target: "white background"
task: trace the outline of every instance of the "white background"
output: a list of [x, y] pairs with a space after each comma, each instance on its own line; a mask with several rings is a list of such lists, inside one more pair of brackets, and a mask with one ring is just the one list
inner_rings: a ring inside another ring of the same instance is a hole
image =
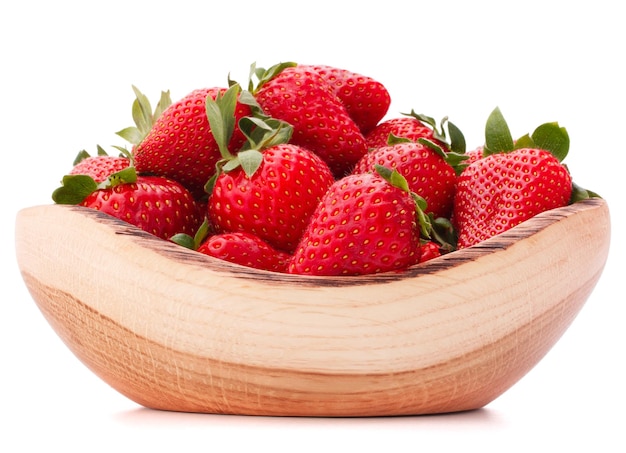
[[[2, 155], [2, 299], [0, 317], [1, 352], [0, 451], [204, 451], [322, 451], [456, 451], [461, 449], [503, 451], [626, 451], [624, 375], [625, 318], [622, 262], [624, 213], [622, 164], [626, 73], [624, 69], [626, 35], [619, 1], [570, 2], [542, 1], [506, 2], [424, 1], [344, 2], [320, 0], [304, 3], [292, 1], [253, 2], [129, 1], [87, 2], [27, 0], [0, 5], [0, 119]], [[517, 137], [546, 121], [557, 121], [568, 129], [572, 143], [567, 162], [576, 181], [604, 195], [611, 209], [613, 228], [611, 253], [601, 280], [573, 325], [540, 364], [505, 394], [481, 410], [465, 414], [377, 419], [293, 419], [165, 413], [143, 409], [115, 392], [84, 367], [54, 334], [33, 303], [16, 268], [13, 238], [15, 213], [23, 207], [50, 203], [51, 193], [79, 150], [124, 143], [113, 132], [131, 124], [132, 83], [153, 99], [166, 88], [176, 100], [195, 88], [225, 85], [228, 74], [244, 83], [252, 61], [266, 67], [283, 60], [334, 65], [369, 75], [386, 84], [393, 98], [391, 117], [413, 109], [439, 118], [447, 114], [464, 131], [470, 148], [482, 143], [484, 121], [495, 105], [500, 107]]]

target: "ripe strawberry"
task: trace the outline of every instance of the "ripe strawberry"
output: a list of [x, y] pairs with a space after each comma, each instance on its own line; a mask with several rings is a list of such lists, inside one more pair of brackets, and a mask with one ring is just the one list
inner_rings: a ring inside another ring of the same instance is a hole
[[177, 233], [183, 233], [194, 234], [201, 221], [201, 216], [195, 201], [188, 190], [178, 183], [163, 177], [153, 176], [137, 176], [136, 182], [124, 183], [109, 188], [96, 190], [90, 195], [86, 197], [80, 205], [95, 209], [118, 218], [136, 226], [147, 232], [163, 239], [169, 239]]
[[244, 231], [258, 236], [280, 250], [293, 251], [307, 225], [309, 218], [323, 195], [334, 181], [333, 176], [325, 162], [318, 156], [303, 148], [290, 144], [278, 144], [262, 151], [262, 162], [250, 177], [241, 166], [233, 170], [220, 173], [215, 182], [208, 204], [209, 219], [217, 232]]
[[244, 232], [234, 232], [213, 235], [204, 241], [197, 249], [198, 252], [230, 262], [253, 268], [277, 272], [286, 272], [288, 262], [290, 255], [285, 252], [277, 250], [258, 237], [252, 234]]
[[[195, 90], [163, 111], [146, 136], [133, 150], [134, 163], [139, 173], [163, 176], [176, 180], [189, 189], [196, 198], [205, 197], [204, 185], [215, 172], [215, 166], [220, 157], [220, 152], [207, 119], [206, 104], [207, 97], [214, 99], [225, 92], [225, 88], [208, 88]], [[236, 126], [228, 146], [238, 150], [246, 139]], [[235, 112], [237, 119], [251, 114], [250, 106], [238, 102]]]
[[349, 173], [353, 165], [368, 151], [363, 135], [334, 90], [318, 72], [306, 67], [288, 63], [277, 65], [265, 71], [261, 69], [256, 71], [260, 82], [251, 91], [265, 115], [287, 122], [294, 128], [291, 143], [305, 148], [319, 155], [328, 164], [336, 178]]
[[87, 175], [94, 179], [95, 182], [100, 183], [106, 180], [111, 174], [116, 173], [130, 166], [132, 160], [128, 157], [123, 155], [117, 156], [110, 156], [98, 145], [98, 154], [94, 156], [89, 155], [85, 150], [79, 153], [69, 174], [74, 175]]
[[[335, 182], [320, 202], [289, 264], [288, 272], [294, 274], [329, 275], [351, 275], [368, 274], [403, 269], [418, 262], [420, 257], [420, 227], [416, 213], [416, 201], [406, 188], [406, 180], [403, 188], [397, 187], [377, 173], [366, 173], [349, 175]], [[393, 171], [392, 181], [401, 176]]]
[[427, 241], [420, 246], [420, 256], [419, 263], [422, 263], [438, 257], [442, 255], [441, 250], [439, 246], [436, 242], [431, 241]]
[[438, 151], [424, 143], [406, 142], [399, 142], [387, 146], [383, 146], [372, 150], [364, 156], [355, 166], [353, 173], [366, 173], [374, 170], [376, 165], [384, 166], [398, 171], [407, 180], [410, 190], [416, 193], [426, 200], [427, 206], [425, 213], [432, 213], [435, 218], [440, 217], [450, 218], [455, 191], [457, 175], [453, 166], [447, 161], [443, 150]]
[[342, 101], [350, 116], [364, 135], [372, 130], [387, 113], [391, 102], [390, 94], [384, 85], [370, 77], [355, 73], [351, 71], [326, 65], [300, 65], [318, 73], [329, 83], [337, 97]]
[[256, 235], [277, 249], [289, 252], [295, 248], [312, 213], [320, 199], [334, 180], [328, 165], [317, 155], [306, 149], [288, 142], [293, 132], [293, 128], [283, 121], [270, 118], [245, 118], [239, 122], [243, 133], [248, 139], [244, 148], [236, 154], [232, 154], [226, 145], [230, 131], [236, 118], [233, 113], [233, 100], [240, 87], [234, 84], [223, 97], [207, 102], [208, 119], [219, 138], [218, 144], [223, 157], [218, 166], [218, 172], [207, 187], [210, 191], [207, 210], [211, 224], [217, 233], [242, 231]]
[[179, 183], [163, 177], [151, 176], [137, 176], [134, 167], [130, 166], [116, 173], [111, 174], [104, 182], [98, 184], [92, 177], [82, 174], [64, 176], [62, 186], [55, 190], [51, 196], [56, 204], [72, 204], [93, 208], [136, 226], [163, 239], [169, 239], [178, 233], [195, 234], [202, 221], [201, 211], [189, 191]]
[[514, 143], [500, 112], [497, 108], [488, 119], [486, 130], [486, 142], [483, 152], [484, 157], [470, 164], [459, 177], [454, 204], [453, 220], [458, 232], [458, 248], [469, 247], [509, 229], [541, 212], [567, 205], [571, 199], [573, 186], [571, 177], [566, 167], [560, 162], [567, 153], [569, 139], [565, 130], [554, 123], [547, 123], [536, 129], [532, 136], [526, 136]]

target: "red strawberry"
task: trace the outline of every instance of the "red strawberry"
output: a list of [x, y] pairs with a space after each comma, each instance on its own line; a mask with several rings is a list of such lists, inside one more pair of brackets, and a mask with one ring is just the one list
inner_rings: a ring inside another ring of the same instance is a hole
[[290, 144], [279, 144], [263, 150], [261, 163], [251, 176], [240, 166], [233, 170], [220, 173], [215, 182], [208, 204], [209, 219], [217, 232], [245, 231], [256, 235], [280, 250], [291, 251], [295, 248], [319, 200], [334, 181], [333, 176], [325, 162], [318, 156], [303, 148]]
[[227, 233], [212, 235], [202, 243], [197, 250], [198, 252], [230, 262], [254, 268], [276, 272], [286, 272], [287, 268], [287, 263], [290, 257], [287, 253], [275, 249], [266, 242], [254, 235], [244, 232]]
[[427, 205], [425, 212], [431, 212], [435, 218], [440, 217], [449, 218], [451, 214], [457, 176], [454, 168], [446, 159], [442, 150], [438, 153], [432, 148], [423, 143], [405, 142], [401, 142], [385, 146], [369, 151], [355, 166], [353, 173], [363, 173], [373, 171], [377, 165], [395, 169], [407, 180], [410, 190], [425, 198]]
[[384, 85], [370, 77], [355, 73], [351, 71], [324, 65], [309, 65], [304, 67], [312, 69], [322, 76], [330, 85], [337, 96], [344, 104], [349, 114], [364, 135], [371, 131], [387, 113], [391, 102], [390, 94]]
[[366, 153], [367, 147], [363, 135], [334, 90], [318, 72], [304, 66], [297, 66], [293, 64], [284, 64], [275, 66], [265, 71], [259, 69], [259, 84], [251, 91], [266, 115], [289, 123], [294, 128], [291, 143], [308, 149], [322, 157], [337, 178], [351, 171], [353, 165]]
[[432, 241], [427, 241], [420, 246], [420, 256], [419, 263], [422, 263], [438, 257], [442, 255], [440, 248], [438, 244]]
[[[367, 274], [404, 269], [418, 262], [420, 257], [420, 231], [414, 198], [406, 189], [406, 180], [404, 189], [394, 186], [378, 173], [365, 173], [346, 176], [333, 184], [321, 201], [293, 256], [288, 269], [293, 274], [332, 275], [352, 275]], [[396, 171], [392, 180], [400, 176]]]
[[202, 220], [200, 211], [190, 192], [179, 183], [163, 177], [151, 176], [137, 176], [132, 166], [112, 175], [104, 183], [98, 184], [88, 175], [66, 175], [63, 179], [63, 185], [53, 193], [53, 201], [62, 204], [76, 204], [95, 209], [127, 222], [161, 238], [169, 239], [177, 233], [195, 234]]
[[94, 179], [95, 182], [100, 183], [106, 180], [111, 174], [116, 173], [130, 166], [132, 161], [127, 157], [123, 156], [110, 156], [100, 147], [98, 147], [98, 154], [94, 156], [89, 155], [85, 150], [79, 153], [69, 174], [74, 175], [87, 175]]
[[[170, 105], [157, 119], [143, 141], [134, 148], [133, 152], [135, 165], [139, 173], [163, 176], [179, 181], [192, 192], [195, 197], [199, 198], [205, 195], [204, 187], [209, 178], [215, 173], [215, 166], [221, 155], [207, 119], [206, 104], [207, 96], [213, 99], [227, 90], [222, 88], [208, 88], [195, 90], [177, 102]], [[233, 149], [239, 149], [246, 139], [236, 126], [229, 144]], [[237, 103], [235, 114], [237, 118], [250, 115], [251, 111], [248, 105]]]
[[241, 88], [235, 83], [224, 96], [207, 102], [208, 119], [218, 138], [218, 146], [222, 154], [216, 177], [206, 186], [210, 193], [207, 210], [209, 218], [216, 233], [243, 231], [257, 236], [277, 249], [289, 252], [293, 250], [320, 198], [335, 180], [327, 164], [317, 155], [308, 150], [288, 142], [293, 132], [292, 127], [282, 121], [271, 118], [244, 118], [239, 122], [242, 131], [248, 139], [245, 146], [236, 154], [231, 153], [226, 145], [236, 119], [233, 113], [233, 99]]
[[[566, 156], [569, 143], [569, 139], [565, 130], [554, 123], [547, 123], [536, 129], [532, 137], [526, 136], [516, 142], [511, 141], [509, 130], [497, 108], [488, 119], [486, 131], [486, 143], [483, 151], [484, 157], [469, 165], [459, 177], [454, 205], [453, 221], [456, 226], [458, 234], [458, 248], [468, 247], [503, 232], [544, 211], [567, 205], [571, 199], [573, 186], [571, 177], [566, 167], [560, 161]], [[550, 151], [543, 149], [543, 145], [549, 145]], [[515, 146], [528, 146], [515, 149]]]

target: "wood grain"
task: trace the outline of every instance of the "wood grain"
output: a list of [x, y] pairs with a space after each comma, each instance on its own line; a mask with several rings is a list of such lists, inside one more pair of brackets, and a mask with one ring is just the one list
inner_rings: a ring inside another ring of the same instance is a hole
[[245, 268], [216, 260], [151, 236], [127, 224], [90, 209], [55, 205], [27, 208], [18, 213], [16, 228], [16, 255], [25, 282], [43, 315], [75, 355], [109, 385], [139, 404], [156, 409], [212, 413], [306, 416], [367, 416], [440, 413], [476, 409], [488, 404], [517, 382], [548, 352], [575, 318], [600, 277], [607, 257], [610, 239], [610, 218], [605, 200], [593, 199], [541, 214], [518, 227], [478, 245], [414, 267], [407, 272], [358, 277], [307, 277], [282, 275]]

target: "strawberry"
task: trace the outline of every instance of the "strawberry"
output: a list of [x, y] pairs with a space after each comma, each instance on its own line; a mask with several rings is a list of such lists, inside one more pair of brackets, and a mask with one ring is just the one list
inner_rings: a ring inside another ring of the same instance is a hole
[[69, 174], [74, 175], [87, 175], [94, 179], [95, 182], [100, 183], [106, 180], [111, 174], [116, 173], [130, 166], [132, 162], [130, 158], [126, 155], [112, 156], [108, 155], [104, 149], [98, 146], [98, 155], [92, 156], [84, 150], [79, 153]]
[[427, 241], [420, 246], [420, 256], [419, 263], [422, 263], [438, 257], [442, 255], [440, 247], [436, 242], [431, 241]]
[[112, 174], [102, 183], [98, 184], [89, 175], [66, 175], [63, 179], [63, 185], [53, 192], [53, 200], [59, 204], [74, 204], [95, 209], [129, 223], [162, 239], [169, 239], [177, 233], [195, 234], [202, 220], [201, 213], [190, 192], [178, 182], [157, 176], [137, 176], [134, 167], [128, 167], [122, 171]]
[[337, 96], [343, 103], [350, 116], [364, 135], [372, 130], [387, 113], [391, 102], [390, 94], [384, 85], [370, 77], [355, 73], [351, 71], [326, 65], [300, 65], [305, 68], [314, 70], [328, 82]]
[[293, 63], [286, 63], [271, 67], [266, 71], [258, 67], [255, 73], [259, 79], [258, 84], [250, 90], [265, 115], [287, 122], [294, 128], [291, 143], [307, 149], [319, 155], [328, 165], [335, 176], [340, 177], [350, 172], [353, 166], [367, 151], [365, 139], [358, 126], [350, 116], [344, 104], [336, 95], [332, 86], [317, 72], [305, 66], [299, 66]]
[[208, 204], [209, 217], [217, 232], [236, 231], [245, 231], [256, 235], [281, 250], [292, 251], [297, 244], [307, 224], [308, 220], [320, 199], [334, 181], [333, 176], [328, 167], [318, 156], [303, 148], [290, 144], [274, 145], [263, 151], [261, 164], [254, 174], [248, 176], [242, 167], [220, 174], [216, 180]]
[[403, 179], [397, 171], [389, 171], [387, 180], [383, 177], [378, 173], [351, 174], [337, 181], [329, 188], [316, 210], [288, 266], [288, 272], [294, 274], [329, 275], [360, 275], [404, 269], [418, 262], [420, 257], [420, 227], [416, 210], [416, 202]]
[[273, 119], [246, 118], [240, 122], [244, 134], [248, 139], [245, 146], [236, 154], [232, 154], [226, 145], [229, 133], [220, 129], [224, 126], [228, 130], [232, 130], [235, 119], [232, 100], [239, 87], [234, 84], [224, 97], [208, 102], [209, 120], [218, 137], [223, 159], [218, 165], [220, 171], [211, 182], [208, 204], [208, 215], [212, 225], [217, 233], [241, 231], [256, 235], [277, 249], [290, 252], [295, 248], [313, 212], [322, 196], [334, 181], [330, 168], [319, 156], [304, 148], [288, 142], [293, 132], [292, 128], [284, 122]]
[[[223, 88], [207, 88], [194, 90], [182, 99], [166, 108], [156, 120], [145, 137], [133, 150], [134, 163], [139, 173], [163, 176], [178, 181], [190, 190], [197, 199], [205, 196], [204, 187], [206, 183], [215, 172], [215, 165], [221, 156], [207, 119], [206, 98], [215, 99], [218, 94], [222, 94], [227, 90]], [[246, 139], [235, 126], [229, 146], [239, 148]], [[239, 118], [249, 115], [251, 111], [249, 106], [238, 102], [235, 114]]]
[[566, 130], [555, 123], [547, 123], [537, 128], [531, 136], [527, 135], [514, 142], [500, 110], [496, 108], [489, 117], [486, 128], [486, 139], [482, 158], [470, 164], [459, 177], [454, 204], [453, 221], [458, 231], [458, 248], [469, 247], [505, 231], [544, 211], [568, 205], [572, 196], [573, 182], [567, 169], [561, 162], [568, 152], [569, 140]]
[[406, 178], [410, 189], [425, 199], [427, 204], [426, 213], [432, 213], [434, 217], [442, 217], [449, 218], [451, 214], [455, 190], [457, 175], [454, 166], [446, 160], [446, 155], [441, 149], [435, 150], [432, 143], [422, 142], [418, 143], [401, 141], [396, 143], [374, 149], [361, 158], [354, 168], [353, 173], [363, 173], [373, 171], [376, 165], [379, 165], [395, 169]]
[[230, 233], [216, 234], [209, 237], [197, 248], [198, 252], [230, 262], [249, 267], [270, 271], [284, 273], [287, 269], [287, 265], [290, 255], [283, 251], [277, 250], [257, 236], [246, 232], [234, 232]]

